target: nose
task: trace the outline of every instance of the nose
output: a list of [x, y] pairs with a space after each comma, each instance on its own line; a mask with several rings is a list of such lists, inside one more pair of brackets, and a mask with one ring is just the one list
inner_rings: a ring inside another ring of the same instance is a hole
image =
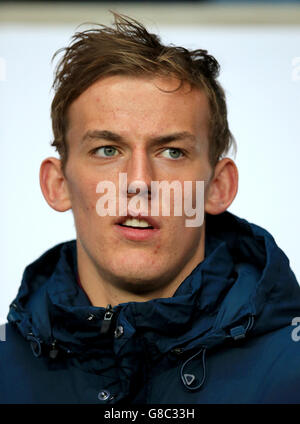
[[[128, 189], [128, 197], [132, 196], [139, 192], [141, 185], [136, 181], [143, 182], [144, 189], [142, 194], [149, 197], [151, 196], [151, 183], [154, 179], [154, 173], [153, 164], [151, 161], [151, 159], [145, 150], [143, 148], [134, 150], [127, 164], [127, 178], [128, 188], [130, 191], [130, 193]], [[139, 190], [136, 189], [139, 188]]]

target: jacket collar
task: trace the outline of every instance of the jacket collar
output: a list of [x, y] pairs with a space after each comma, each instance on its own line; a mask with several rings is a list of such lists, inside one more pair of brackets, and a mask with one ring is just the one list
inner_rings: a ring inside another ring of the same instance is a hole
[[[146, 302], [130, 302], [118, 305], [114, 309], [119, 320], [126, 328], [132, 337], [138, 331], [150, 345], [155, 345], [159, 352], [166, 352], [179, 345], [191, 349], [199, 345], [213, 346], [221, 343], [237, 331], [250, 330], [249, 319], [255, 318], [255, 323], [251, 322], [253, 336], [289, 324], [300, 304], [299, 286], [289, 266], [288, 260], [267, 231], [228, 212], [216, 216], [206, 215], [206, 251], [205, 258], [181, 284], [172, 298], [156, 299]], [[87, 297], [76, 281], [77, 266], [75, 240], [55, 246], [26, 268], [18, 295], [11, 305], [8, 320], [15, 323], [25, 338], [30, 333], [47, 345], [51, 345], [55, 339], [63, 348], [80, 352], [103, 346], [104, 337], [99, 336], [99, 324], [103, 320], [105, 309], [91, 306]]]

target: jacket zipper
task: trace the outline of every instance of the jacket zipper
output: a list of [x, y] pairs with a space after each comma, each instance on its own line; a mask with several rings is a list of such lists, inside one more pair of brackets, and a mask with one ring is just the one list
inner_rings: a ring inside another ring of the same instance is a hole
[[104, 318], [101, 325], [100, 334], [107, 334], [110, 328], [112, 323], [112, 319], [114, 314], [111, 304], [108, 304], [105, 311]]

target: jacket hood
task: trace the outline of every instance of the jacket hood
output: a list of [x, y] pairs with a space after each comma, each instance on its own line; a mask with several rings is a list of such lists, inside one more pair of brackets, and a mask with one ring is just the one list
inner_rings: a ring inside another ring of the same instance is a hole
[[[117, 305], [113, 309], [115, 327], [121, 325], [124, 329], [124, 335], [114, 348], [116, 354], [126, 352], [128, 341], [138, 335], [143, 335], [143, 339], [152, 350], [154, 356], [176, 350], [195, 352], [219, 345], [229, 339], [235, 340], [244, 337], [253, 337], [290, 324], [293, 317], [299, 313], [300, 297], [300, 290], [286, 256], [276, 244], [272, 236], [264, 229], [226, 211], [218, 216], [206, 215], [205, 258], [181, 284], [171, 298], [155, 299], [145, 302], [130, 302]], [[109, 338], [105, 331], [101, 331], [106, 308], [93, 307], [77, 281], [76, 241], [74, 240], [56, 246], [45, 253], [25, 269], [20, 289], [15, 300], [11, 303], [8, 321], [16, 325], [23, 336], [28, 340], [38, 342], [37, 355], [43, 351], [52, 354], [60, 350], [77, 354], [91, 356], [109, 343]]]

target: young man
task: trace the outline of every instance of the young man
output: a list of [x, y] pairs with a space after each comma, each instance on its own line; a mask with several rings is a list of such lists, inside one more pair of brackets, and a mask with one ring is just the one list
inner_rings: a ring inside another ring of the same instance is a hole
[[[72, 209], [77, 233], [76, 241], [61, 244], [51, 249], [26, 268], [18, 295], [11, 305], [6, 328], [6, 341], [0, 344], [1, 360], [0, 398], [2, 403], [100, 403], [104, 404], [175, 403], [300, 403], [300, 347], [294, 340], [291, 323], [300, 313], [300, 289], [286, 257], [267, 231], [227, 212], [237, 193], [238, 175], [235, 163], [225, 155], [234, 142], [228, 127], [224, 92], [217, 80], [219, 68], [217, 61], [204, 50], [189, 51], [183, 48], [162, 46], [158, 38], [132, 19], [116, 15], [114, 27], [101, 27], [76, 34], [70, 46], [66, 48], [57, 69], [52, 114], [54, 142], [61, 159], [50, 157], [42, 162], [40, 174], [41, 189], [48, 204], [58, 212]], [[154, 182], [173, 187], [169, 213], [162, 213], [167, 202], [166, 191], [161, 194]], [[177, 205], [184, 206], [178, 214]]]

